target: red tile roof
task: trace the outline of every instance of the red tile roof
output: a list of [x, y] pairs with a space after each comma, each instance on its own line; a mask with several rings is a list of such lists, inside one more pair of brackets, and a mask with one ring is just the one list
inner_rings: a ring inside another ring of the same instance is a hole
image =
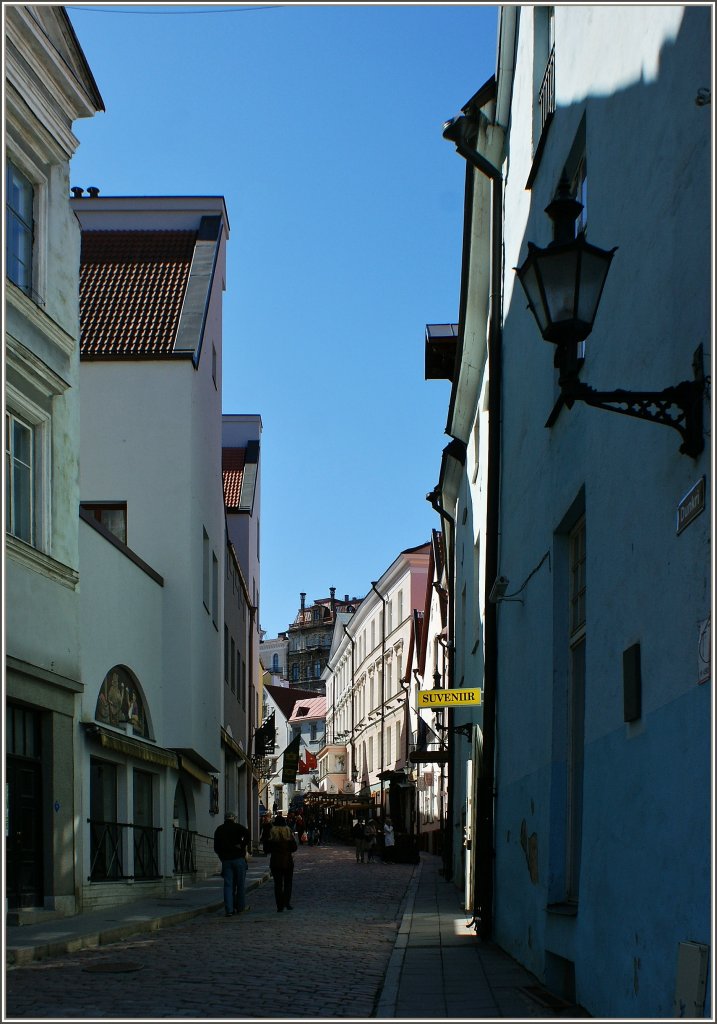
[[326, 717], [326, 698], [323, 694], [308, 699], [304, 697], [299, 698], [295, 703], [293, 710], [289, 718], [289, 722], [297, 722], [307, 719], [317, 719]]
[[82, 232], [80, 287], [81, 357], [160, 357], [172, 354], [195, 246], [196, 231], [135, 230], [98, 230]]
[[224, 497], [224, 504], [227, 509], [234, 509], [239, 508], [246, 453], [246, 448], [222, 448], [222, 466]]

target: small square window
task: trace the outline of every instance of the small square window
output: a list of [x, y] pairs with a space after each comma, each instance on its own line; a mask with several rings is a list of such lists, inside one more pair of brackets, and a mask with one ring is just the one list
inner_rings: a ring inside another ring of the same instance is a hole
[[124, 544], [127, 544], [127, 502], [105, 503], [90, 503], [82, 502], [81, 507], [92, 514], [96, 520], [100, 523], [119, 540]]

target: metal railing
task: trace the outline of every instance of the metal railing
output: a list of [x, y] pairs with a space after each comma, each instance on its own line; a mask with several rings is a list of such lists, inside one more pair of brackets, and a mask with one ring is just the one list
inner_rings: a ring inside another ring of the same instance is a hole
[[174, 865], [173, 869], [175, 874], [187, 874], [196, 872], [196, 832], [174, 826]]
[[541, 135], [549, 119], [555, 111], [555, 50], [553, 46], [551, 50], [543, 77], [538, 98], [541, 116]]
[[[90, 881], [116, 881], [131, 878], [138, 880], [156, 879], [161, 877], [159, 870], [159, 833], [163, 829], [154, 827], [137, 825], [131, 823], [111, 822], [87, 819], [90, 829]], [[133, 873], [124, 873], [124, 830], [133, 830]]]

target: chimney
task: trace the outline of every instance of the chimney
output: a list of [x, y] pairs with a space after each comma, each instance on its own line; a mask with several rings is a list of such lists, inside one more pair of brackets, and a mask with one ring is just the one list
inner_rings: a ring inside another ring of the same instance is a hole
[[305, 603], [306, 593], [301, 591], [300, 596], [300, 608], [302, 612], [305, 610]]
[[333, 619], [335, 616], [335, 609], [336, 601], [335, 597], [336, 589], [334, 586], [329, 588], [330, 595], [330, 599], [331, 615]]
[[349, 601], [349, 596], [350, 595], [346, 594], [344, 600], [345, 603], [348, 603]]
[[84, 188], [80, 187], [72, 187], [71, 190], [74, 198], [79, 198], [83, 196], [84, 192]]
[[100, 192], [100, 188], [91, 186], [87, 188], [90, 198], [97, 198]]

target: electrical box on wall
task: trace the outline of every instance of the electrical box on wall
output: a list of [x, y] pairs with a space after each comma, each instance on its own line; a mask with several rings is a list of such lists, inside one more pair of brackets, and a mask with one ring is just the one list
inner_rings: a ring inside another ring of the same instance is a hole
[[678, 950], [677, 970], [673, 1016], [680, 1018], [701, 1018], [704, 1014], [709, 954], [709, 946], [700, 943], [688, 941], [679, 943]]

